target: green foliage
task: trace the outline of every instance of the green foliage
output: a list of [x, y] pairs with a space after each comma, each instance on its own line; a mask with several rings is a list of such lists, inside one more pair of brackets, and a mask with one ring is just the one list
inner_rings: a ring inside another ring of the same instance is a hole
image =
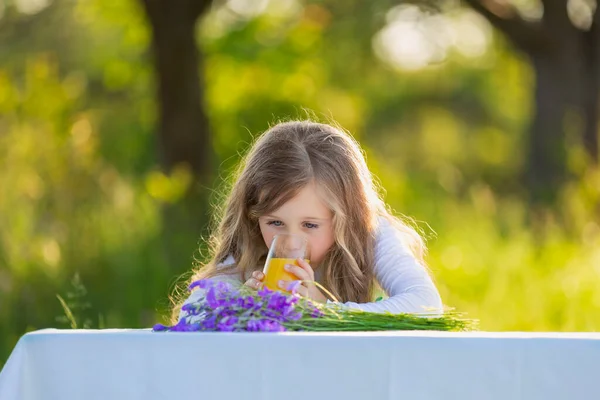
[[[367, 153], [369, 164], [386, 190], [386, 199], [393, 208], [420, 221], [429, 239], [429, 264], [446, 304], [481, 321], [482, 330], [600, 330], [597, 310], [600, 306], [600, 231], [598, 213], [600, 172], [587, 167], [578, 138], [572, 138], [569, 154], [574, 179], [562, 192], [558, 212], [530, 211], [517, 178], [522, 169], [531, 84], [529, 67], [500, 42], [492, 41], [485, 54], [470, 60], [452, 51], [445, 62], [416, 71], [401, 70], [381, 62], [372, 51], [373, 38], [386, 22], [387, 2], [320, 2], [307, 5], [291, 1], [273, 3], [267, 11], [251, 18], [218, 3], [198, 28], [198, 38], [205, 68], [203, 82], [219, 170], [213, 186], [217, 189], [255, 136], [277, 120], [306, 116], [304, 109], [314, 110], [319, 119], [333, 118], [357, 136]], [[188, 270], [198, 250], [185, 241], [174, 251], [182, 256], [176, 262], [167, 256], [161, 212], [164, 203], [177, 204], [190, 176], [181, 170], [168, 177], [158, 171], [154, 134], [156, 120], [148, 28], [136, 1], [57, 0], [36, 15], [24, 15], [9, 6], [0, 21], [0, 278], [0, 360], [5, 360], [19, 337], [26, 331], [64, 324], [56, 319], [68, 306], [78, 326], [128, 327], [149, 327], [164, 314], [173, 282]], [[83, 309], [75, 307], [76, 299], [61, 294], [73, 292], [71, 278], [77, 273], [87, 289]], [[98, 315], [104, 316], [104, 323], [94, 322]]]
[[98, 323], [94, 323], [91, 318], [87, 315], [88, 311], [92, 308], [91, 304], [87, 301], [87, 290], [81, 281], [79, 274], [76, 273], [71, 280], [72, 289], [68, 291], [66, 296], [67, 300], [58, 294], [56, 296], [62, 307], [64, 314], [56, 317], [57, 322], [68, 325], [72, 329], [84, 328], [82, 329], [102, 328], [103, 324], [103, 320], [102, 316], [98, 316]]

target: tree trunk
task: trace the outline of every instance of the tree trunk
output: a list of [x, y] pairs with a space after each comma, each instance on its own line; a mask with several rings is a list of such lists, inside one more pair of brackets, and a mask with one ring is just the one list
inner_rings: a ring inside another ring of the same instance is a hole
[[600, 100], [600, 89], [600, 11], [596, 10], [593, 23], [588, 34], [584, 37], [585, 53], [585, 59], [587, 63], [586, 75], [589, 76], [589, 82], [584, 88], [585, 91], [583, 108], [587, 123], [583, 135], [583, 143], [588, 154], [592, 162], [597, 166], [599, 161], [598, 124]]
[[[585, 88], [583, 110], [584, 111], [585, 127], [583, 134], [583, 144], [591, 162], [598, 166], [599, 156], [598, 129], [598, 122], [599, 114], [598, 110], [599, 104], [600, 82], [598, 82], [598, 78], [594, 77], [589, 86]], [[597, 62], [593, 70], [597, 75], [599, 66], [598, 66]]]
[[[531, 124], [524, 179], [532, 204], [548, 204], [554, 202], [562, 184], [568, 177], [566, 140], [569, 129], [576, 128], [591, 162], [598, 165], [598, 115], [600, 84], [600, 10], [595, 11], [591, 27], [588, 32], [574, 26], [569, 17], [566, 2], [562, 0], [541, 0], [545, 11], [541, 21], [525, 21], [513, 5], [507, 2], [480, 0], [463, 0], [472, 8], [484, 17], [520, 51], [530, 59], [535, 75], [534, 115]], [[565, 120], [573, 114], [573, 120]], [[573, 124], [578, 120], [582, 124]]]
[[567, 157], [565, 137], [565, 120], [570, 110], [574, 111], [569, 100], [570, 96], [572, 81], [564, 78], [570, 67], [564, 62], [557, 62], [556, 57], [546, 54], [533, 54], [531, 58], [535, 76], [535, 84], [533, 102], [534, 114], [530, 125], [529, 134], [528, 156], [526, 162], [525, 181], [533, 203], [550, 203], [555, 200], [557, 192], [568, 176], [567, 165]]
[[193, 181], [182, 200], [174, 204], [165, 204], [163, 208], [163, 238], [168, 268], [171, 272], [178, 274], [189, 268], [199, 239], [207, 224], [209, 212], [207, 188], [211, 186], [212, 168], [212, 154], [208, 120], [203, 107], [203, 82], [200, 78], [202, 59], [195, 40], [195, 28], [200, 15], [207, 9], [211, 2], [207, 0], [180, 0], [173, 2], [166, 0], [142, 0], [147, 16], [152, 28], [152, 46], [154, 58], [157, 88], [157, 99], [159, 115], [159, 124], [157, 145], [162, 168], [167, 173], [180, 166], [187, 168], [193, 175]]
[[[208, 121], [201, 104], [203, 92], [199, 75], [201, 54], [198, 52], [195, 40], [195, 26], [203, 7], [193, 9], [188, 5], [195, 0], [171, 2], [163, 0], [143, 0], [152, 26], [152, 44], [155, 61], [160, 121], [158, 134], [161, 163], [167, 172], [177, 165], [186, 164], [198, 178], [202, 179], [210, 173], [210, 146]], [[209, 1], [195, 1], [207, 5]]]
[[572, 29], [564, 32], [551, 51], [532, 52], [530, 56], [535, 73], [534, 114], [530, 129], [529, 154], [527, 162], [526, 180], [533, 202], [542, 204], [554, 202], [562, 184], [571, 176], [568, 169], [567, 138], [571, 133], [579, 137], [591, 161], [597, 161], [598, 93], [598, 78], [597, 63], [586, 45], [583, 34], [579, 31]]

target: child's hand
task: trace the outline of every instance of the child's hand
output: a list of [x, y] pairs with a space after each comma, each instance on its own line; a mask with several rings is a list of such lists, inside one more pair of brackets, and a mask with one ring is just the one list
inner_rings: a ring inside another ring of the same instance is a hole
[[[315, 280], [314, 275], [314, 271], [308, 262], [303, 259], [297, 259], [296, 261], [299, 265], [290, 264], [286, 264], [284, 268], [288, 272], [296, 276], [300, 281], [311, 281], [309, 282], [304, 282], [296, 288], [296, 292], [302, 296], [307, 297], [315, 301], [323, 303], [327, 302], [327, 299], [315, 285], [311, 282]], [[288, 281], [280, 280], [278, 285], [281, 289], [288, 290], [293, 283], [293, 281]]]
[[258, 289], [262, 286], [262, 282], [265, 278], [264, 274], [260, 271], [255, 271], [252, 273], [252, 277], [247, 280], [244, 285], [249, 287], [253, 289]]

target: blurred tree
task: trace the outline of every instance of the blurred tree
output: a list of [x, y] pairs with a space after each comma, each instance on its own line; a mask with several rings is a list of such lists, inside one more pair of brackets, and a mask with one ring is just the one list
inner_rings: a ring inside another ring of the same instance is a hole
[[195, 40], [195, 29], [198, 19], [210, 4], [210, 0], [191, 0], [174, 3], [162, 0], [141, 0], [152, 28], [152, 47], [154, 52], [160, 116], [159, 129], [158, 133], [163, 166], [168, 171], [182, 163], [187, 164], [198, 177], [205, 177], [210, 171], [210, 144], [208, 121], [202, 106], [203, 88], [199, 78], [201, 58]]
[[472, 8], [483, 16], [519, 50], [527, 56], [530, 61], [535, 74], [534, 114], [531, 121], [526, 176], [526, 181], [533, 201], [553, 201], [568, 175], [566, 141], [569, 127], [579, 127], [582, 141], [590, 161], [597, 165], [598, 159], [598, 116], [600, 81], [600, 16], [596, 1], [541, 0], [543, 14], [540, 20], [528, 20], [522, 17], [516, 7], [507, 2], [488, 0], [465, 0]]
[[[171, 253], [180, 246], [175, 245], [173, 241], [188, 241], [199, 236], [207, 221], [208, 209], [207, 196], [204, 188], [209, 187], [212, 172], [211, 163], [212, 153], [208, 120], [203, 106], [204, 86], [200, 77], [202, 73], [202, 56], [198, 49], [195, 38], [196, 25], [200, 17], [209, 7], [211, 0], [189, 0], [173, 2], [166, 0], [141, 0], [152, 31], [152, 45], [157, 88], [157, 100], [159, 113], [158, 138], [160, 161], [165, 173], [170, 174], [176, 169], [192, 175], [189, 184], [180, 204], [166, 203], [164, 209], [165, 238], [167, 239], [167, 252]], [[170, 265], [176, 266], [184, 262], [179, 251], [170, 258]]]

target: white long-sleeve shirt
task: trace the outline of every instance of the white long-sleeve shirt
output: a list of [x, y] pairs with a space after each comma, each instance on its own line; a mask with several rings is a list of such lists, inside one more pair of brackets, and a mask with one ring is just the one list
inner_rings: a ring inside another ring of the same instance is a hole
[[[400, 232], [386, 220], [381, 217], [375, 243], [375, 261], [374, 272], [376, 280], [389, 297], [387, 299], [375, 302], [363, 303], [345, 302], [344, 306], [372, 312], [413, 313], [439, 313], [444, 309], [439, 293], [427, 271], [415, 258], [410, 251], [403, 243]], [[243, 283], [239, 279], [239, 273], [224, 275], [218, 275], [213, 278], [239, 285]], [[195, 290], [183, 304], [200, 300], [204, 295], [204, 290]], [[221, 264], [224, 266], [232, 264], [236, 261], [230, 256]], [[180, 318], [185, 314], [181, 313]], [[317, 270], [315, 275], [319, 275]]]
[[375, 244], [375, 261], [374, 272], [376, 280], [389, 297], [382, 301], [358, 304], [360, 303], [347, 302], [343, 305], [372, 312], [411, 313], [420, 313], [427, 312], [431, 313], [433, 308], [436, 312], [442, 312], [443, 305], [438, 291], [426, 269], [419, 263], [407, 247], [403, 244], [401, 233], [385, 219], [381, 218]]

